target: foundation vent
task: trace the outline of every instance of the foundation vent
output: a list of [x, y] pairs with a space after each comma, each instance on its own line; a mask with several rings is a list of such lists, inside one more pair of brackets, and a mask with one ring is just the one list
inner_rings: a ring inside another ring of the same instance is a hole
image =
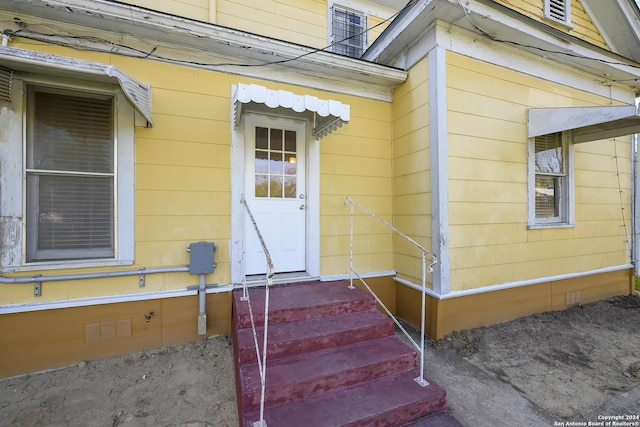
[[580, 304], [580, 291], [573, 291], [575, 292], [570, 292], [566, 293], [566, 304], [565, 302], [566, 307], [575, 306]]

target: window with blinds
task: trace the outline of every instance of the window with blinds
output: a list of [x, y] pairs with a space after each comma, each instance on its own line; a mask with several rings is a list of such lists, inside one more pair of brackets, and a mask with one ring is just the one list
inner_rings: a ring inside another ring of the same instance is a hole
[[565, 153], [562, 134], [560, 132], [536, 137], [534, 142], [535, 146], [535, 155], [534, 159], [535, 167], [535, 215], [537, 220], [542, 219], [558, 222], [563, 221], [564, 215], [564, 199], [567, 193], [566, 184], [566, 170]]
[[27, 102], [26, 185], [27, 262], [114, 257], [114, 198], [115, 190], [114, 159], [115, 155], [114, 136], [114, 105], [112, 97], [37, 87], [29, 87]]
[[331, 41], [334, 52], [358, 58], [361, 57], [364, 52], [366, 44], [366, 18], [364, 14], [359, 12], [333, 5], [332, 10], [332, 34]]

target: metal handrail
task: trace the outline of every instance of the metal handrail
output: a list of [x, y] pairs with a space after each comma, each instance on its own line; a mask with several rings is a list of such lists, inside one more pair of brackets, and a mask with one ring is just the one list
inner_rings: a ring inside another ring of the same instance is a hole
[[[413, 380], [423, 387], [430, 385], [424, 378], [425, 318], [426, 272], [432, 273], [434, 265], [438, 262], [436, 257], [429, 251], [413, 239], [363, 206], [356, 202], [350, 197], [346, 196], [344, 203], [345, 206], [349, 205], [350, 209], [350, 283], [349, 288], [355, 288], [353, 284], [353, 273], [357, 278], [375, 298], [377, 302], [392, 319], [420, 354], [420, 376]], [[402, 325], [368, 285], [364, 279], [357, 273], [353, 266], [353, 237], [354, 219], [353, 210], [354, 206], [358, 208], [404, 238], [422, 251], [422, 278], [421, 341], [419, 346]], [[431, 263], [427, 266], [427, 257], [431, 257]]]
[[243, 295], [241, 300], [247, 301], [251, 322], [261, 384], [260, 413], [260, 419], [252, 424], [253, 427], [267, 427], [267, 423], [264, 419], [264, 408], [266, 385], [266, 370], [267, 348], [268, 319], [269, 297], [269, 289], [273, 283], [274, 268], [270, 253], [265, 243], [261, 233], [253, 215], [243, 195], [240, 200], [244, 206], [256, 233], [265, 255], [267, 266], [265, 293], [264, 322], [263, 333], [263, 353], [261, 359], [254, 318], [246, 282], [246, 274], [243, 283]]

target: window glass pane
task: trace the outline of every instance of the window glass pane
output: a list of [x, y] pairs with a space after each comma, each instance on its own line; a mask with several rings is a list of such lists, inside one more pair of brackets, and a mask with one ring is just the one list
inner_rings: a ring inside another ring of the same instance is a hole
[[273, 174], [277, 174], [282, 175], [283, 173], [283, 154], [281, 153], [272, 153], [274, 152], [270, 153], [271, 158], [270, 165], [270, 173]]
[[268, 149], [268, 129], [266, 128], [260, 127], [256, 127], [255, 132], [255, 137], [256, 139], [255, 144], [257, 149]]
[[552, 176], [536, 175], [535, 180], [535, 208], [536, 218], [551, 218], [560, 216], [559, 207], [560, 187], [560, 177]]
[[256, 175], [255, 178], [255, 197], [268, 197], [268, 182], [269, 178], [268, 175]]
[[285, 184], [284, 195], [285, 198], [296, 198], [296, 177], [294, 176], [285, 176], [284, 179]]
[[[113, 177], [84, 177], [35, 175], [31, 174], [27, 176], [27, 188], [34, 192], [27, 199], [27, 211], [36, 213], [30, 224], [30, 231], [36, 233], [37, 251], [58, 250], [85, 250], [113, 248]], [[114, 256], [112, 250], [109, 255]]]
[[35, 91], [34, 96], [35, 102], [32, 126], [33, 137], [29, 139], [31, 144], [28, 168], [35, 169], [108, 173], [113, 172], [113, 111], [111, 99], [97, 99]]
[[284, 171], [285, 175], [296, 175], [297, 170], [297, 166], [296, 159], [295, 155], [287, 154], [286, 156], [287, 160], [284, 164]]
[[90, 97], [83, 94], [31, 87], [28, 91], [26, 178], [27, 261], [33, 261], [114, 257], [114, 211], [115, 207], [114, 190], [114, 139], [113, 98], [101, 96]]
[[296, 151], [296, 132], [294, 131], [285, 131], [285, 146], [284, 150], [288, 152], [291, 152], [295, 153]]
[[282, 198], [283, 194], [283, 180], [282, 176], [271, 176], [270, 179], [270, 197], [273, 198]]
[[535, 138], [535, 171], [538, 173], [543, 173], [564, 174], [562, 144], [562, 133], [556, 133], [554, 134], [544, 135]]
[[256, 150], [255, 155], [255, 172], [258, 173], [268, 173], [268, 153], [269, 152]]
[[333, 52], [344, 54], [354, 57], [360, 57], [363, 53], [366, 42], [366, 19], [364, 15], [355, 11], [346, 10], [334, 7], [332, 17], [332, 32]]
[[271, 147], [269, 147], [273, 150], [281, 151], [283, 148], [283, 131], [280, 129], [271, 129]]

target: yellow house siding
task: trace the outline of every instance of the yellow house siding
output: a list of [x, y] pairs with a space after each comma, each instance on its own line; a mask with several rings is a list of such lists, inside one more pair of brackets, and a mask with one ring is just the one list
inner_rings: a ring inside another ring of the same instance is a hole
[[304, 45], [319, 48], [325, 47], [327, 43], [328, 10], [326, 1], [310, 0], [298, 1], [262, 0], [258, 2], [250, 0], [217, 0], [217, 24], [230, 27], [283, 40], [287, 40]]
[[154, 0], [137, 0], [127, 2], [127, 3], [157, 11], [205, 22], [206, 22], [210, 19], [209, 8], [211, 0], [164, 0], [160, 1]]
[[[428, 61], [426, 57], [411, 69], [407, 81], [395, 89], [392, 112], [393, 116], [394, 200], [394, 226], [414, 239], [429, 250], [431, 246], [431, 184], [430, 169], [429, 118]], [[399, 276], [419, 284], [422, 279], [422, 259], [421, 252], [400, 237], [394, 237], [395, 251], [395, 268]], [[428, 281], [432, 280], [429, 274]]]
[[[527, 230], [527, 161], [526, 110], [531, 107], [609, 105], [610, 100], [448, 52], [447, 59], [447, 94], [449, 141], [448, 149], [451, 290], [461, 290], [621, 265], [629, 262], [624, 225], [630, 230], [630, 154], [629, 137], [574, 145], [575, 227]], [[625, 219], [623, 223], [621, 206], [625, 208]], [[620, 189], [616, 174], [620, 173]]]
[[607, 44], [579, 0], [571, 0], [571, 27], [569, 28], [552, 20], [544, 18], [544, 5], [543, 0], [495, 0], [495, 1], [520, 13], [545, 24], [566, 32], [569, 34], [582, 39], [600, 47], [607, 48]]
[[[390, 105], [385, 102], [364, 100], [351, 97], [335, 97], [351, 105], [351, 119], [349, 123], [320, 141], [320, 195], [321, 255], [321, 271], [323, 275], [342, 275], [349, 273], [349, 208], [344, 206], [345, 197], [350, 196], [358, 203], [388, 221], [392, 222], [392, 178]], [[354, 208], [354, 268], [361, 273], [392, 270], [393, 269], [391, 232], [373, 219]]]

